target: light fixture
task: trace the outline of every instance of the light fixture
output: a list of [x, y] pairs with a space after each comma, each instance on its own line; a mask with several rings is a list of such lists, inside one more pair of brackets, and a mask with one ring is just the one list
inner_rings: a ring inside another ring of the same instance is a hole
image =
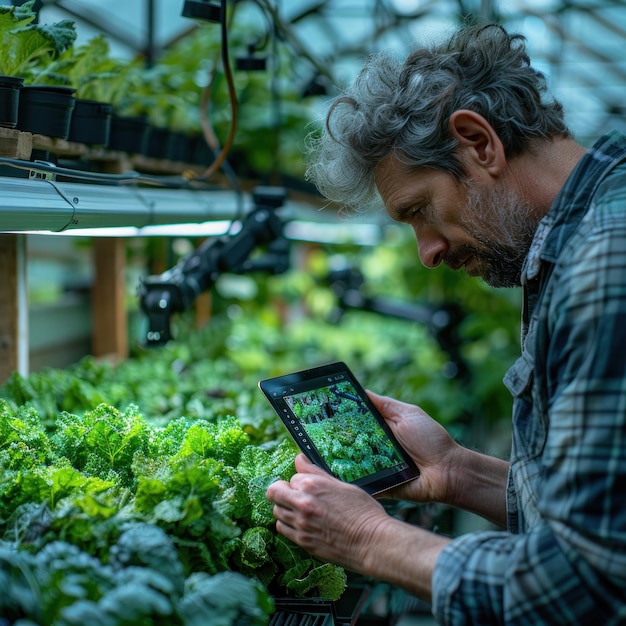
[[302, 98], [314, 96], [324, 96], [329, 94], [329, 83], [328, 79], [316, 72], [302, 90]]
[[182, 12], [182, 17], [220, 23], [221, 19], [221, 8], [220, 4], [213, 3], [206, 0], [185, 0]]
[[236, 60], [236, 69], [244, 71], [264, 71], [266, 68], [266, 61], [265, 57], [254, 56], [255, 46], [250, 44], [248, 47], [248, 54], [245, 56], [239, 56]]

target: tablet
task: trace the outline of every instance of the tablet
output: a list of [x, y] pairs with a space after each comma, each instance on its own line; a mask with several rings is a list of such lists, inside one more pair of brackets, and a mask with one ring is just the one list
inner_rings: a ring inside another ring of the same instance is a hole
[[372, 495], [413, 479], [419, 475], [418, 468], [396, 439], [384, 419], [372, 404], [362, 387], [345, 363], [338, 362], [259, 381], [259, 388], [265, 395], [300, 449], [312, 462], [343, 481], [356, 484]]

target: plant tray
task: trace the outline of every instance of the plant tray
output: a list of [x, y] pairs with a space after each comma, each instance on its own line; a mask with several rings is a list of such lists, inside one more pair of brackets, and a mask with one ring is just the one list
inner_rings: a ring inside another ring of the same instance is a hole
[[336, 601], [323, 598], [274, 598], [276, 610], [271, 619], [270, 626], [355, 626], [360, 613], [366, 601], [369, 590], [364, 586], [348, 587], [340, 599]]

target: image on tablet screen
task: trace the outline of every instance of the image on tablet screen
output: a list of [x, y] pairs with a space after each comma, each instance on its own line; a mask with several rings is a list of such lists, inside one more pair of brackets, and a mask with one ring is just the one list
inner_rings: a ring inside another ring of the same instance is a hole
[[332, 472], [343, 481], [351, 482], [375, 473], [405, 464], [403, 457], [390, 440], [349, 380], [285, 396], [285, 401]]

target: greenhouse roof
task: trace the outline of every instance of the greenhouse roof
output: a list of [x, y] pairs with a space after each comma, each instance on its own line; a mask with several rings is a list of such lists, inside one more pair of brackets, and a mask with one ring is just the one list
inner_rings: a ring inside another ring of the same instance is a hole
[[[551, 89], [564, 104], [569, 124], [580, 143], [587, 144], [599, 134], [610, 128], [626, 129], [624, 94], [626, 90], [626, 3], [621, 0], [243, 0], [236, 3], [235, 20], [240, 15], [257, 21], [262, 29], [270, 30], [287, 40], [291, 46], [303, 80], [314, 78], [320, 67], [327, 70], [336, 86], [352, 80], [366, 54], [382, 48], [405, 49], [417, 42], [432, 40], [449, 31], [470, 14], [484, 21], [497, 21], [526, 36], [534, 65], [548, 76]], [[81, 38], [88, 38], [101, 31], [109, 36], [113, 51], [122, 55], [146, 54], [147, 58], [157, 57], [160, 51], [198, 26], [195, 21], [182, 15], [184, 0], [109, 0], [97, 3], [92, 0], [42, 0], [41, 21], [73, 19]]]

